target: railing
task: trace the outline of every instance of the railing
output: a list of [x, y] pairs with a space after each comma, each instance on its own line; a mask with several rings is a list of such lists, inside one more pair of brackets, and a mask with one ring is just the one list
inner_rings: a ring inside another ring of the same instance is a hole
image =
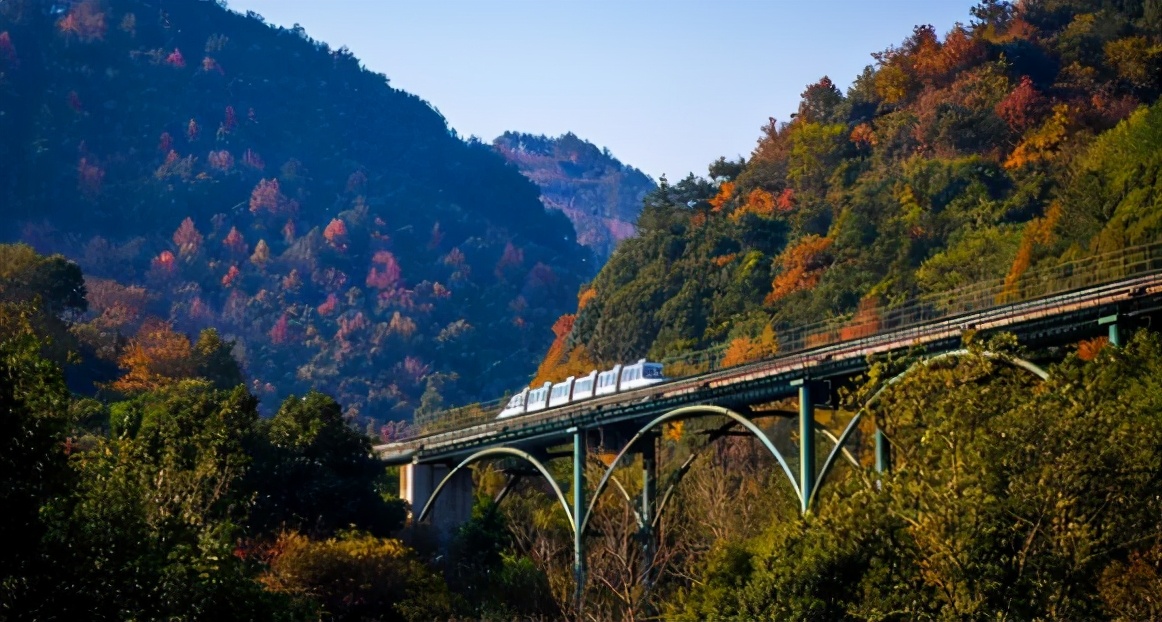
[[[776, 326], [777, 351], [773, 358], [824, 346], [909, 328], [935, 321], [1065, 293], [1084, 288], [1108, 284], [1133, 277], [1162, 271], [1162, 243], [1153, 243], [1055, 265], [1028, 270], [1018, 277], [985, 281], [960, 289], [917, 296], [902, 304], [862, 308], [856, 312], [803, 326]], [[434, 413], [417, 414], [413, 426], [400, 440], [465, 428], [494, 420], [508, 398], [502, 398]], [[675, 378], [694, 376], [754, 362], [755, 360], [738, 360], [729, 365], [723, 365], [728, 346], [724, 344], [708, 349], [662, 360], [668, 375]]]

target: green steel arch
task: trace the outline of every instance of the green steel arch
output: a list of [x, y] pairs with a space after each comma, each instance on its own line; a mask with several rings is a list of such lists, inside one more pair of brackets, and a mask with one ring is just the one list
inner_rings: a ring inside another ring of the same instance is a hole
[[506, 447], [495, 447], [482, 450], [473, 454], [465, 459], [448, 473], [435, 488], [416, 520], [417, 523], [421, 522], [431, 513], [435, 502], [445, 486], [458, 471], [476, 462], [489, 458], [504, 456], [523, 459], [537, 469], [548, 482], [561, 505], [571, 526], [576, 529], [575, 523], [567, 499], [557, 483], [543, 463], [529, 453], [518, 449]]
[[918, 369], [942, 360], [974, 355], [999, 361], [1030, 372], [1044, 382], [1050, 376], [1043, 368], [1027, 360], [1014, 356], [988, 351], [974, 352], [967, 349], [958, 349], [929, 357], [915, 362], [902, 372], [891, 378], [872, 394], [848, 424], [836, 441], [836, 446], [828, 455], [817, 477], [817, 483], [808, 502], [808, 509], [812, 506], [820, 489], [825, 482], [836, 460], [838, 453], [857, 426], [864, 413], [891, 387]]
[[751, 421], [733, 410], [715, 405], [694, 405], [676, 409], [659, 416], [641, 428], [622, 449], [609, 466], [594, 492], [578, 529], [578, 534], [584, 534], [599, 497], [607, 486], [616, 468], [637, 442], [658, 426], [666, 422], [715, 415], [728, 417], [758, 438], [779, 463], [787, 477], [798, 498], [802, 497], [799, 487], [786, 461], [782, 455], [762, 430]]

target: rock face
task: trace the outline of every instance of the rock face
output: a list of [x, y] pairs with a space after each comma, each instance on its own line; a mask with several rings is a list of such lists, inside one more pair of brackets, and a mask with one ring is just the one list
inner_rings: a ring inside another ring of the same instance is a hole
[[657, 187], [652, 179], [637, 169], [621, 163], [606, 150], [602, 150], [570, 133], [555, 138], [508, 132], [493, 141], [493, 148], [542, 189], [542, 201], [546, 207], [563, 212], [574, 225], [578, 242], [592, 249], [601, 261], [606, 261], [620, 241], [637, 233], [635, 223], [641, 210], [644, 197]]

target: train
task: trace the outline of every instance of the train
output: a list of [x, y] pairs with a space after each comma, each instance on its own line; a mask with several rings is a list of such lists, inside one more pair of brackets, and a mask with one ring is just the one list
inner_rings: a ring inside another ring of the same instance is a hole
[[571, 376], [559, 383], [546, 382], [538, 388], [526, 387], [512, 397], [498, 415], [498, 419], [529, 413], [593, 398], [661, 383], [670, 380], [663, 375], [663, 364], [642, 359], [630, 365], [619, 364], [608, 370], [602, 371], [594, 370], [582, 377]]

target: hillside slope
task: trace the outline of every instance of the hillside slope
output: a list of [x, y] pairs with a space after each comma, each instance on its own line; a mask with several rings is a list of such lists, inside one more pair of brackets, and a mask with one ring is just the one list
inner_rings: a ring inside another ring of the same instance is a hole
[[567, 218], [542, 208], [536, 188], [482, 143], [462, 141], [424, 100], [390, 87], [385, 77], [368, 71], [346, 49], [334, 50], [305, 36], [200, 0], [82, 0], [70, 3], [17, 0], [0, 4], [0, 204], [4, 206], [0, 238], [24, 240], [43, 252], [59, 252], [78, 260], [89, 277], [93, 339], [108, 344], [131, 336], [151, 314], [188, 333], [211, 325], [235, 340], [255, 391], [268, 400], [315, 387], [332, 393], [353, 412], [380, 419], [404, 418], [428, 390], [428, 405], [497, 395], [522, 381], [546, 345], [550, 326], [594, 269], [590, 253], [578, 244]]
[[645, 196], [657, 187], [653, 180], [636, 168], [623, 164], [606, 151], [570, 133], [554, 138], [511, 132], [507, 132], [493, 141], [493, 148], [541, 189], [542, 201], [546, 207], [563, 212], [573, 224], [580, 243], [593, 250], [603, 264], [619, 242], [635, 234], [635, 224]]
[[874, 323], [878, 308], [902, 304], [922, 294], [1005, 277], [1011, 284], [1034, 265], [1161, 240], [1162, 104], [1155, 103], [1162, 87], [1162, 10], [1156, 2], [1030, 0], [1016, 4], [984, 1], [972, 10], [972, 21], [940, 37], [930, 26], [918, 26], [907, 40], [872, 56], [876, 59], [844, 94], [827, 77], [807, 87], [792, 121], [766, 123], [749, 161], [711, 163], [708, 179], [664, 180], [646, 200], [637, 237], [624, 242], [582, 296], [577, 313], [561, 317], [555, 328], [558, 338], [537, 379], [557, 378], [603, 364], [649, 356], [658, 359], [715, 347], [733, 364], [773, 354], [781, 327], [861, 312], [860, 321]]

